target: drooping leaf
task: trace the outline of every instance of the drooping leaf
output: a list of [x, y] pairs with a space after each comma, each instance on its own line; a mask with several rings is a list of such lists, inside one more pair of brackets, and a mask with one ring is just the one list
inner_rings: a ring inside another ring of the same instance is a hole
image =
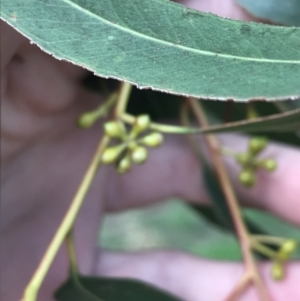
[[73, 276], [68, 279], [55, 293], [55, 299], [59, 301], [142, 301], [179, 301], [181, 300], [159, 289], [152, 286], [136, 280], [115, 278], [91, 277], [78, 276], [78, 278]]
[[285, 25], [294, 26], [300, 26], [300, 0], [236, 0], [238, 4], [239, 4], [247, 10], [253, 15], [257, 17], [277, 23]]
[[[212, 201], [213, 206], [209, 207], [194, 205], [189, 205], [199, 214], [205, 216], [207, 220], [213, 224], [218, 226], [225, 230], [232, 232], [236, 235], [237, 234], [231, 214], [224, 194], [220, 185], [217, 177], [213, 169], [201, 158], [200, 158], [203, 177], [207, 190]], [[269, 235], [248, 217], [242, 214], [245, 224], [249, 232], [254, 235]], [[256, 256], [261, 259], [267, 259], [267, 257], [255, 251]], [[269, 247], [276, 251], [278, 250], [278, 246], [269, 245]]]
[[[209, 117], [211, 125], [219, 125], [222, 123], [227, 123], [236, 121], [240, 121], [247, 117], [247, 110], [248, 103], [229, 102], [209, 101], [204, 101], [203, 105]], [[252, 103], [252, 107], [256, 111], [258, 116], [264, 117], [280, 113], [289, 111], [300, 107], [300, 101], [279, 101], [277, 102], [258, 102]], [[300, 134], [297, 135], [297, 131], [293, 132], [263, 131], [258, 133], [260, 135], [269, 137], [270, 141], [276, 141], [300, 147]], [[256, 135], [256, 133], [249, 131], [247, 133]], [[279, 109], [283, 105], [284, 110]]]
[[[234, 226], [230, 212], [223, 192], [221, 188], [217, 177], [214, 171], [211, 167], [206, 164], [204, 160], [201, 160], [201, 164], [203, 177], [206, 188], [212, 200], [215, 216], [218, 220], [220, 224], [224, 227], [234, 232]], [[213, 216], [210, 217], [213, 218]]]
[[212, 126], [206, 129], [202, 129], [202, 133], [209, 133], [232, 132], [274, 132], [272, 131], [281, 132], [295, 132], [300, 130], [300, 109], [295, 109], [286, 112], [272, 115], [251, 120], [246, 120], [228, 123], [220, 125]]
[[300, 109], [300, 101], [283, 101], [279, 102], [274, 102], [273, 105], [281, 112], [287, 112], [294, 109]]
[[104, 0], [98, 1], [88, 0], [9, 0], [1, 0], [1, 17], [45, 51], [60, 59], [67, 60], [93, 71], [100, 76], [115, 78], [131, 82], [142, 88], [150, 88], [175, 94], [214, 99], [231, 100], [266, 99], [270, 100], [283, 99], [295, 99], [300, 97], [300, 29], [234, 21], [195, 11], [170, 1], [160, 0]]
[[211, 206], [200, 205], [196, 204], [188, 203], [189, 207], [191, 208], [201, 216], [204, 216], [206, 220], [212, 224], [217, 226], [223, 229], [228, 230], [228, 228], [224, 227], [223, 223], [220, 220], [216, 214], [214, 210]]

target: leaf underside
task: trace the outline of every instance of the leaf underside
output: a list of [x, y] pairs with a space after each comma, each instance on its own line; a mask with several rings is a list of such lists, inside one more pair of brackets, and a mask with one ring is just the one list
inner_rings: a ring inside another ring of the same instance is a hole
[[252, 99], [265, 100], [296, 99], [300, 97], [300, 29], [295, 27], [284, 27], [242, 22], [221, 18], [214, 15], [201, 13], [170, 1], [160, 0], [97, 0], [2, 0], [1, 17], [45, 51], [57, 58], [67, 60], [90, 70], [103, 77], [110, 77], [130, 82], [141, 88], [149, 88], [174, 94], [192, 96], [199, 98], [227, 100], [247, 100]]

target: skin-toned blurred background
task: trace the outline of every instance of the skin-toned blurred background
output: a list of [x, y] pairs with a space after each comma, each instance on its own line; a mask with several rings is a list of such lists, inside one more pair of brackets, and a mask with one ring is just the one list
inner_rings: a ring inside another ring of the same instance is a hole
[[[237, 241], [232, 233], [226, 231], [217, 226], [213, 225], [204, 218], [200, 216], [193, 210], [179, 200], [170, 200], [161, 204], [152, 206], [145, 209], [139, 209], [131, 210], [120, 213], [109, 214], [105, 217], [99, 237], [99, 242], [102, 248], [106, 248], [116, 250], [142, 250], [156, 248], [174, 248], [186, 251], [192, 254], [212, 259], [229, 260], [241, 260], [241, 253]], [[246, 209], [246, 214], [262, 228], [269, 233], [275, 236], [291, 237], [300, 241], [300, 232], [298, 228], [286, 223], [270, 214], [258, 210], [250, 209]], [[300, 250], [299, 248], [292, 258], [300, 258]]]

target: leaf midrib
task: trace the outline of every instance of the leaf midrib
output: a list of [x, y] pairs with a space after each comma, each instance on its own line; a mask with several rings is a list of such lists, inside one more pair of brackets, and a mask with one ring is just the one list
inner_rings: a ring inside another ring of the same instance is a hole
[[292, 64], [300, 64], [300, 60], [279, 60], [259, 58], [254, 58], [239, 56], [235, 56], [227, 54], [222, 54], [209, 51], [200, 50], [198, 49], [185, 46], [178, 44], [176, 44], [166, 41], [150, 36], [146, 35], [132, 29], [123, 27], [106, 19], [87, 10], [80, 6], [81, 5], [76, 4], [69, 0], [64, 0], [62, 1], [80, 10], [89, 15], [90, 15], [94, 18], [98, 19], [110, 26], [117, 28], [122, 31], [130, 33], [133, 35], [139, 36], [146, 39], [158, 42], [162, 44], [174, 47], [174, 44], [178, 48], [188, 51], [207, 56], [212, 56], [216, 57], [217, 56], [223, 58], [240, 60], [247, 61], [267, 63], [272, 63], [279, 64], [277, 63]]

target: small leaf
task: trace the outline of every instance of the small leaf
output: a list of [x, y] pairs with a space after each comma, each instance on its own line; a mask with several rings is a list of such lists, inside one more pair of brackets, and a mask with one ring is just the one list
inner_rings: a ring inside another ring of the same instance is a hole
[[238, 4], [239, 4], [253, 15], [262, 19], [264, 19], [272, 22], [277, 23], [284, 25], [295, 26], [300, 26], [300, 0], [236, 0]]
[[[217, 177], [214, 171], [205, 161], [201, 155], [200, 158], [202, 170], [205, 185], [211, 198], [213, 204], [212, 208], [204, 207], [205, 206], [191, 205], [191, 206], [198, 214], [203, 215], [207, 218], [207, 220], [225, 230], [232, 232], [237, 235], [234, 225], [232, 217], [225, 197], [220, 185]], [[256, 235], [266, 235], [268, 234], [258, 226], [248, 217], [243, 215], [244, 220], [249, 232]], [[262, 259], [266, 259], [266, 257], [258, 252], [254, 252], [258, 258]], [[276, 251], [278, 250], [278, 246], [268, 246]]]
[[115, 278], [93, 277], [78, 276], [78, 278], [73, 276], [64, 283], [55, 293], [55, 299], [59, 301], [142, 301], [181, 301], [181, 300], [155, 287], [137, 280]]
[[120, 79], [134, 84], [141, 88], [149, 88], [175, 94], [210, 99], [246, 101], [250, 99], [269, 100], [296, 99], [300, 97], [299, 77], [300, 73], [300, 28], [291, 28], [231, 20], [196, 11], [170, 1], [160, 0], [50, 0], [9, 0], [1, 0], [1, 18], [19, 31], [46, 52], [59, 59], [70, 61], [94, 72], [99, 76]]
[[213, 208], [209, 206], [199, 205], [188, 203], [189, 207], [191, 208], [201, 216], [204, 216], [206, 220], [212, 224], [217, 226], [223, 229], [228, 230], [223, 224], [217, 216]]

